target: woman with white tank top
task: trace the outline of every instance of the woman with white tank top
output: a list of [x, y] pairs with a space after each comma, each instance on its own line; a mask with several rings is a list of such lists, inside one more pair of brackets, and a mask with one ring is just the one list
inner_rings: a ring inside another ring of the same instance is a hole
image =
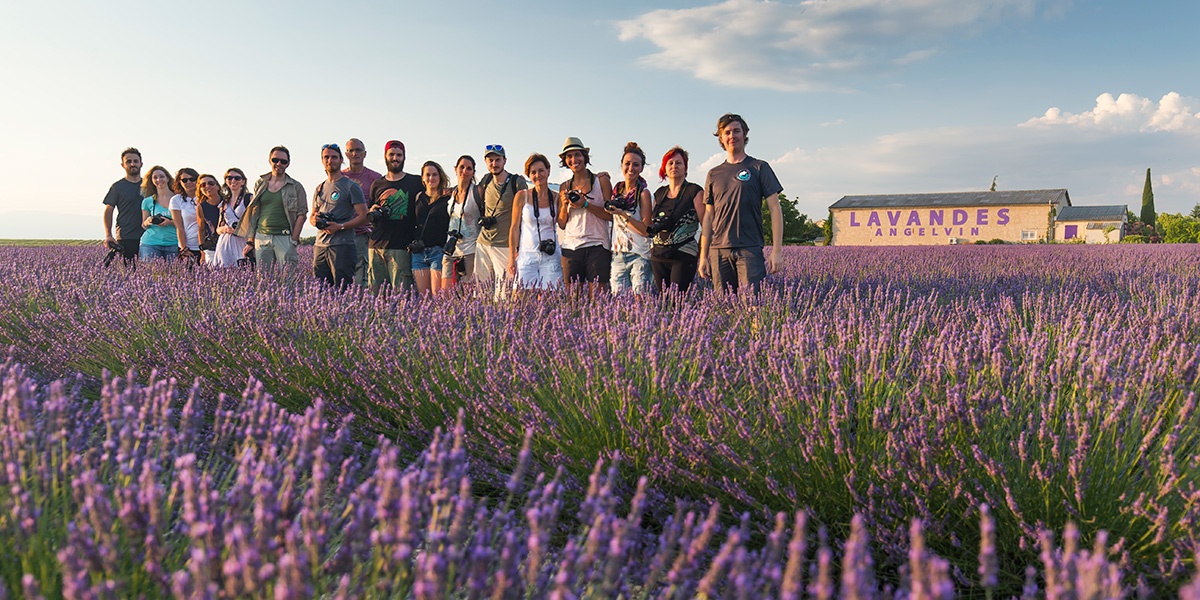
[[[548, 179], [550, 167], [549, 159], [543, 155], [534, 153], [525, 161], [525, 174], [533, 183], [533, 189], [519, 190], [514, 200], [513, 213], [520, 216], [512, 219], [509, 235], [510, 242], [508, 271], [515, 281], [514, 286], [520, 288], [549, 288], [559, 285], [562, 280], [561, 250], [557, 241], [555, 200], [548, 186]], [[511, 240], [520, 240], [518, 245], [511, 244]]]

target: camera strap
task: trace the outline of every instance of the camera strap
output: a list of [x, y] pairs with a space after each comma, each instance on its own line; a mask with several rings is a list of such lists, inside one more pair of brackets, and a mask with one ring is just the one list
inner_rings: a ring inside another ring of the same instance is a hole
[[[538, 237], [539, 249], [543, 241], [541, 234], [540, 214], [539, 207], [540, 200], [538, 196], [538, 192], [536, 186], [529, 191], [532, 198], [532, 209], [535, 219], [535, 227]], [[556, 219], [555, 201], [551, 196], [548, 200], [548, 205], [551, 213], [552, 219]], [[549, 195], [549, 190], [546, 191]]]
[[[413, 239], [423, 239], [428, 222], [433, 212], [432, 205], [435, 201], [422, 191], [417, 197], [418, 203], [422, 195], [430, 199], [426, 203], [428, 210], [424, 221], [420, 230], [421, 234]], [[414, 234], [415, 232], [415, 226], [414, 228]]]

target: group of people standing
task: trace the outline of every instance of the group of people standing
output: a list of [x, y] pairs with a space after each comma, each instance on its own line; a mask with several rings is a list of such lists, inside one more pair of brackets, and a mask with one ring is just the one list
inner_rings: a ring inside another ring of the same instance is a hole
[[[321, 159], [327, 177], [316, 186], [310, 202], [302, 184], [286, 174], [291, 160], [288, 148], [279, 145], [269, 152], [271, 170], [249, 187], [243, 170], [228, 168], [221, 179], [186, 167], [172, 175], [162, 166], [153, 166], [141, 177], [142, 157], [136, 148], [125, 149], [120, 158], [127, 176], [113, 184], [105, 198], [104, 225], [107, 245], [126, 259], [174, 258], [217, 268], [254, 264], [262, 271], [299, 264], [297, 249], [305, 221], [317, 229], [312, 268], [315, 276], [339, 287], [356, 283], [377, 292], [385, 286], [404, 291], [437, 292], [464, 281], [495, 282], [497, 287], [546, 288], [584, 282], [618, 292], [646, 292], [672, 286], [686, 292], [696, 275], [711, 277], [716, 288], [757, 287], [765, 275], [781, 269], [782, 218], [777, 197], [782, 188], [769, 164], [745, 154], [749, 128], [741, 116], [729, 113], [719, 118], [715, 135], [728, 157], [708, 172], [703, 187], [687, 180], [689, 154], [677, 145], [663, 155], [658, 175], [663, 184], [652, 193], [643, 175], [648, 156], [632, 141], [622, 150], [620, 180], [590, 170], [590, 151], [577, 136], [567, 138], [557, 158], [572, 175], [554, 191], [549, 184], [550, 158], [535, 152], [524, 161], [524, 177], [508, 172], [506, 150], [499, 143], [484, 146], [484, 175], [476, 181], [476, 159], [464, 154], [454, 163], [454, 187], [439, 162], [425, 161], [417, 175], [405, 173], [406, 145], [395, 139], [384, 144], [385, 174], [365, 167], [366, 148], [360, 140], [322, 146]], [[764, 257], [763, 201], [772, 214], [772, 247]], [[111, 230], [116, 212], [116, 236]]]

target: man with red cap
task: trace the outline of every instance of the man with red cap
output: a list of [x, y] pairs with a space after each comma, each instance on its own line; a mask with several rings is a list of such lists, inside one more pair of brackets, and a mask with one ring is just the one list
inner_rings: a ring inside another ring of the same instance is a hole
[[373, 292], [377, 292], [384, 283], [407, 292], [413, 290], [415, 286], [412, 271], [412, 259], [407, 247], [412, 241], [414, 233], [413, 220], [416, 196], [424, 189], [419, 177], [403, 171], [407, 153], [404, 144], [396, 139], [385, 143], [384, 157], [387, 173], [373, 183], [367, 196], [367, 202], [371, 207], [368, 213], [368, 221], [373, 226], [369, 242], [367, 282]]

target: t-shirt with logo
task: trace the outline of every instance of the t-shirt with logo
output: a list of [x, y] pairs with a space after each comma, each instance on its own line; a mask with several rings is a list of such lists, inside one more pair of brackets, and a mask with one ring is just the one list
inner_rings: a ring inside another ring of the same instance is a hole
[[390, 209], [390, 217], [376, 224], [370, 236], [369, 247], [375, 249], [405, 249], [413, 239], [413, 225], [416, 195], [425, 189], [419, 178], [411, 174], [407, 174], [399, 181], [390, 181], [385, 178], [377, 179], [371, 187], [369, 205], [374, 206], [382, 193], [387, 190], [391, 193], [385, 205]]
[[[313, 204], [316, 212], [326, 214], [325, 218], [332, 222], [345, 223], [356, 217], [355, 205], [365, 205], [365, 198], [359, 185], [351, 179], [341, 177], [335, 182], [325, 181], [318, 185], [313, 197]], [[328, 246], [355, 245], [355, 231], [343, 229], [332, 233], [326, 230], [318, 230], [316, 245], [321, 247]]]
[[709, 247], [723, 249], [746, 248], [763, 248], [764, 238], [762, 215], [762, 203], [764, 199], [783, 190], [769, 163], [747, 156], [737, 164], [725, 162], [707, 172], [705, 187], [705, 202], [712, 209], [712, 238]]
[[142, 200], [140, 185], [123, 178], [113, 183], [103, 201], [103, 205], [115, 207], [117, 212], [116, 219], [116, 238], [122, 240], [139, 240], [143, 235], [141, 210]]

